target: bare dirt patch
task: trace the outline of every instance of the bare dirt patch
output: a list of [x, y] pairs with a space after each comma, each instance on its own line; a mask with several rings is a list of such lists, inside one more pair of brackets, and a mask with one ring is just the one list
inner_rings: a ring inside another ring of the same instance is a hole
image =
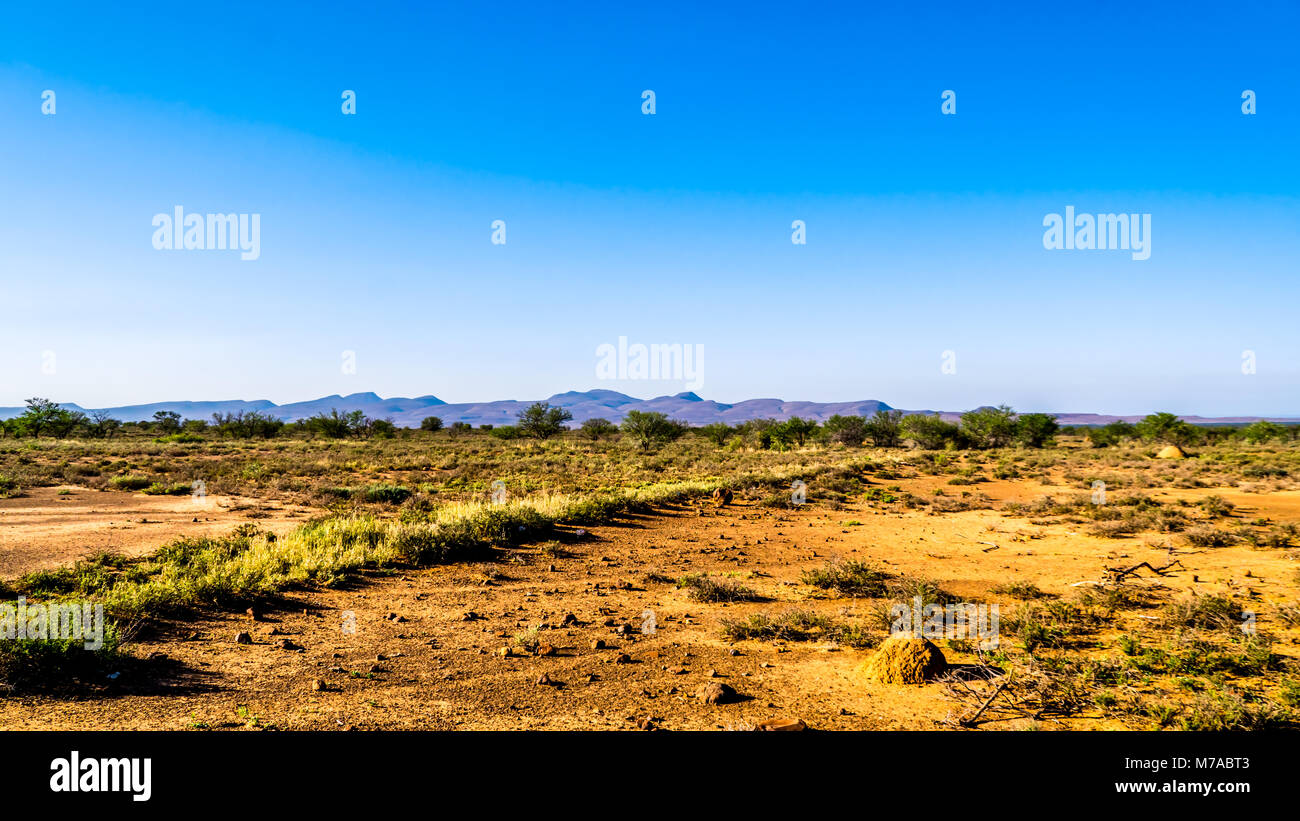
[[255, 521], [259, 527], [279, 534], [290, 530], [314, 512], [309, 507], [228, 496], [208, 495], [202, 503], [190, 496], [156, 496], [120, 491], [98, 491], [72, 486], [30, 488], [17, 498], [0, 499], [0, 578], [13, 578], [28, 572], [70, 564], [81, 558], [105, 551], [131, 556], [143, 555], [176, 538], [225, 534], [242, 522]]

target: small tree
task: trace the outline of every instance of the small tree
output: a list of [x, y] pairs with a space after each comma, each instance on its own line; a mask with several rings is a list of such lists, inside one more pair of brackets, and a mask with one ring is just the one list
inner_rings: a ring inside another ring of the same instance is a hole
[[862, 416], [844, 416], [836, 414], [830, 417], [823, 425], [823, 429], [828, 437], [833, 441], [852, 447], [860, 447], [867, 436], [866, 421]]
[[164, 435], [173, 434], [179, 432], [181, 428], [181, 414], [171, 411], [157, 411], [153, 416], [153, 420], [159, 432]]
[[776, 420], [768, 418], [758, 418], [745, 421], [736, 427], [736, 433], [742, 436], [747, 440], [747, 444], [752, 444], [761, 449], [770, 449], [773, 444], [773, 430], [779, 424]]
[[961, 418], [961, 429], [969, 438], [974, 446], [984, 448], [995, 448], [1004, 447], [1011, 442], [1016, 433], [1016, 421], [1014, 412], [1009, 406], [1003, 405], [995, 408], [980, 408], [963, 414]]
[[719, 447], [722, 447], [726, 442], [735, 432], [731, 426], [721, 422], [715, 422], [697, 429], [697, 432]]
[[340, 439], [355, 434], [364, 419], [364, 415], [360, 410], [347, 414], [340, 414], [337, 409], [332, 408], [329, 414], [321, 413], [306, 420], [308, 429], [329, 439]]
[[101, 438], [110, 439], [118, 432], [122, 424], [119, 420], [112, 418], [106, 410], [97, 410], [90, 413], [87, 428], [87, 435], [93, 438]]
[[1135, 434], [1135, 426], [1129, 423], [1121, 421], [1116, 421], [1100, 427], [1089, 428], [1086, 434], [1092, 447], [1101, 448], [1117, 445], [1123, 439], [1132, 438]]
[[902, 435], [915, 441], [918, 446], [924, 449], [933, 450], [955, 447], [960, 443], [961, 431], [957, 425], [943, 421], [939, 415], [914, 414], [905, 417], [901, 423]]
[[34, 437], [39, 437], [43, 431], [58, 419], [63, 410], [58, 404], [46, 399], [37, 397], [26, 400], [26, 411], [17, 419], [20, 429]]
[[434, 416], [426, 417], [421, 421], [421, 430], [425, 431], [434, 432], [441, 430], [443, 427], [443, 421], [441, 418]]
[[1287, 430], [1281, 426], [1271, 422], [1262, 420], [1250, 424], [1240, 431], [1241, 437], [1250, 444], [1259, 444], [1274, 438], [1284, 438]]
[[1036, 448], [1041, 448], [1053, 443], [1055, 435], [1059, 430], [1059, 425], [1054, 416], [1039, 413], [1021, 414], [1017, 420], [1015, 436], [1016, 440], [1027, 447]]
[[592, 418], [584, 421], [579, 428], [582, 435], [594, 441], [598, 441], [603, 437], [612, 435], [617, 432], [618, 427], [608, 420], [603, 418]]
[[1137, 435], [1148, 441], [1160, 442], [1181, 446], [1190, 444], [1196, 440], [1196, 431], [1191, 425], [1180, 419], [1174, 414], [1166, 412], [1160, 412], [1147, 416], [1134, 427]]
[[50, 434], [59, 439], [66, 438], [79, 428], [87, 425], [89, 421], [84, 413], [71, 411], [61, 408], [49, 425], [47, 429]]
[[544, 402], [539, 402], [532, 405], [519, 414], [518, 427], [527, 435], [544, 440], [552, 437], [565, 430], [563, 423], [572, 419], [572, 413], [566, 409], [558, 407], [553, 407]]
[[899, 410], [887, 410], [881, 409], [876, 411], [873, 417], [865, 422], [863, 426], [863, 432], [866, 438], [870, 438], [875, 447], [898, 447], [901, 443], [901, 421], [904, 414]]
[[817, 431], [818, 425], [815, 421], [803, 419], [797, 416], [793, 416], [780, 425], [781, 431], [784, 439], [801, 447], [805, 444], [806, 439]]
[[628, 412], [621, 426], [622, 431], [635, 441], [644, 453], [677, 439], [684, 434], [688, 426], [682, 423], [671, 420], [664, 414], [659, 412], [645, 412], [633, 410]]

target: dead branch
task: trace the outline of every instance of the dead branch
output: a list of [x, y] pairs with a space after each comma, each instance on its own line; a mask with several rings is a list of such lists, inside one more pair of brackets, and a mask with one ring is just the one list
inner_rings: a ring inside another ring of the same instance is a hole
[[1174, 561], [1158, 568], [1145, 561], [1126, 569], [1112, 568], [1108, 567], [1104, 569], [1111, 575], [1111, 583], [1118, 584], [1130, 575], [1136, 575], [1137, 571], [1144, 567], [1150, 570], [1159, 576], [1164, 576], [1169, 575], [1165, 572], [1176, 566], [1185, 570], [1185, 568], [1178, 559]]

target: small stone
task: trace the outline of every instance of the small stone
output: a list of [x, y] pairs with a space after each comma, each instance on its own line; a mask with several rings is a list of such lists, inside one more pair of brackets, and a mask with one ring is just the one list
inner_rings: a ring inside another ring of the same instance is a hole
[[605, 641], [601, 639], [594, 639], [590, 644], [591, 649], [596, 650], [605, 649], [607, 645]]
[[536, 656], [552, 656], [556, 655], [556, 649], [552, 646], [548, 644], [543, 644], [538, 646], [535, 652]]
[[555, 682], [550, 678], [548, 674], [543, 673], [536, 681], [536, 684], [540, 686], [554, 686]]
[[235, 643], [240, 644], [252, 644], [252, 636], [247, 632], [237, 632], [234, 638]]
[[632, 658], [628, 654], [624, 653], [619, 655], [614, 659], [614, 663], [619, 664], [628, 664], [632, 662]]
[[319, 692], [327, 690], [328, 686], [324, 680], [318, 679], [313, 679], [310, 684], [311, 690]]
[[807, 725], [803, 721], [796, 718], [775, 718], [759, 722], [755, 727], [761, 731], [792, 732], [803, 731], [807, 729]]
[[707, 704], [723, 704], [730, 703], [736, 699], [736, 692], [729, 685], [716, 682], [702, 684], [695, 692], [694, 696]]

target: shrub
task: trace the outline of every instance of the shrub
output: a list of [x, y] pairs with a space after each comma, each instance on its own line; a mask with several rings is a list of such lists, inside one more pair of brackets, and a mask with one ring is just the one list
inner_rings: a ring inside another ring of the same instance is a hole
[[21, 692], [29, 691], [46, 693], [68, 687], [75, 680], [103, 679], [121, 659], [119, 632], [113, 624], [107, 622], [104, 627], [103, 645], [95, 650], [87, 650], [84, 638], [56, 639], [24, 639], [0, 640], [0, 684]]
[[365, 502], [392, 504], [400, 504], [412, 496], [413, 492], [411, 488], [389, 484], [372, 484], [360, 490], [358, 494]]
[[826, 590], [833, 590], [843, 595], [865, 597], [878, 597], [886, 594], [886, 582], [891, 578], [889, 574], [861, 561], [849, 560], [829, 563], [823, 568], [804, 571], [801, 580], [806, 584]]
[[731, 426], [721, 422], [715, 422], [697, 429], [697, 432], [719, 447], [723, 446], [726, 442], [735, 432]]
[[153, 483], [148, 479], [144, 477], [127, 475], [114, 477], [108, 481], [109, 486], [115, 489], [133, 491], [142, 490], [150, 487]]
[[728, 602], [757, 601], [762, 599], [756, 592], [730, 580], [717, 581], [704, 574], [694, 574], [682, 577], [677, 582], [677, 587], [687, 589], [691, 599], [700, 602]]
[[1211, 527], [1197, 527], [1186, 531], [1182, 536], [1190, 544], [1197, 547], [1224, 547], [1234, 544], [1238, 539], [1229, 532]]
[[1211, 495], [1200, 501], [1200, 505], [1207, 515], [1213, 518], [1224, 518], [1230, 516], [1235, 508], [1235, 505], [1228, 501], [1217, 495]]
[[1242, 622], [1242, 609], [1238, 604], [1227, 598], [1214, 595], [1193, 595], [1188, 598], [1171, 603], [1164, 608], [1165, 623], [1171, 626], [1205, 629], [1227, 629], [1239, 627]]
[[169, 483], [153, 482], [148, 487], [144, 488], [142, 492], [147, 495], [185, 495], [190, 493], [192, 489], [189, 483]]
[[1023, 600], [1032, 600], [1046, 598], [1050, 598], [1050, 594], [1046, 593], [1032, 583], [1026, 582], [1012, 582], [993, 586], [991, 592], [998, 595], [1004, 595]]
[[602, 437], [610, 436], [617, 432], [618, 428], [613, 423], [606, 419], [597, 417], [585, 420], [580, 427], [580, 434], [593, 441], [599, 441]]
[[882, 637], [877, 633], [858, 625], [843, 623], [807, 610], [790, 610], [775, 616], [765, 613], [754, 614], [744, 619], [723, 619], [721, 623], [724, 636], [732, 641], [747, 640], [762, 640], [803, 641], [826, 640], [858, 648], [874, 647], [880, 643]]

